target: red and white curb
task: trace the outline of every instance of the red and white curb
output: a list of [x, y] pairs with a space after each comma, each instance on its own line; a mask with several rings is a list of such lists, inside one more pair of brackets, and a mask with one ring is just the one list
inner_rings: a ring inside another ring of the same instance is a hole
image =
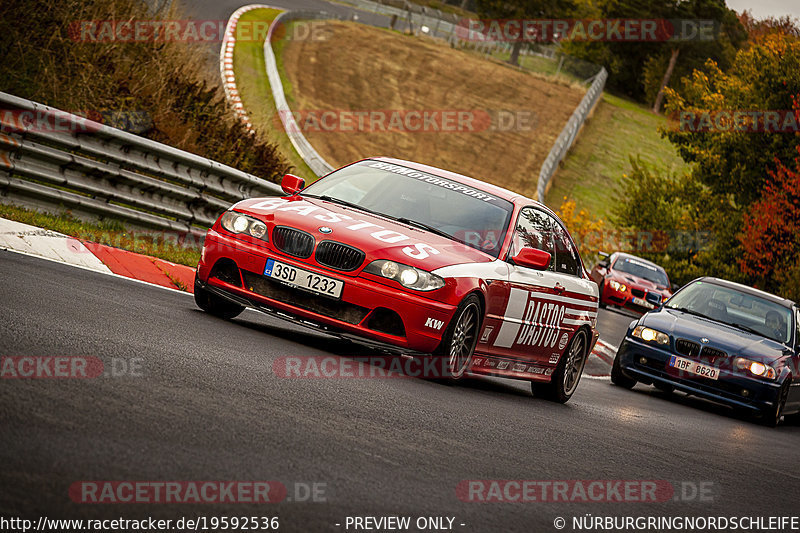
[[618, 350], [618, 346], [613, 345], [599, 338], [585, 365], [583, 376], [590, 379], [608, 379], [610, 375], [611, 366]]
[[0, 218], [0, 249], [34, 256], [106, 274], [115, 275], [171, 289], [192, 292], [195, 269], [156, 258], [88, 241], [84, 241], [56, 232], [18, 222]]
[[260, 4], [254, 4], [240, 7], [232, 14], [227, 23], [220, 51], [220, 72], [226, 99], [239, 119], [244, 123], [246, 128], [249, 132], [253, 132], [253, 126], [244, 108], [239, 91], [237, 87], [233, 66], [233, 62], [234, 50], [236, 42], [236, 29], [239, 19], [244, 13], [256, 9], [276, 9], [271, 6]]

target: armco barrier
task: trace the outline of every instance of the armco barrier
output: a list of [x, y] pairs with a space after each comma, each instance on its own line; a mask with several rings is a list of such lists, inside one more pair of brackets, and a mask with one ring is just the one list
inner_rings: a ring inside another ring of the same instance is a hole
[[550, 181], [555, 171], [574, 141], [583, 124], [601, 96], [608, 76], [607, 69], [603, 68], [596, 76], [589, 89], [573, 113], [557, 139], [541, 168], [537, 186], [537, 201], [544, 203], [545, 195]]
[[[74, 213], [120, 219], [135, 226], [177, 231], [197, 231], [212, 225], [218, 215], [236, 201], [250, 197], [282, 194], [278, 185], [211, 160], [12, 95], [0, 92], [0, 196], [3, 200], [53, 211], [68, 209]], [[80, 124], [79, 128], [58, 126], [64, 124]]]

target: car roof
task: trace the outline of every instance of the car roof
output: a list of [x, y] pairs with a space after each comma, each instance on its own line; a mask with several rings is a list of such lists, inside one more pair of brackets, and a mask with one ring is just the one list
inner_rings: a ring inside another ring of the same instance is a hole
[[702, 281], [733, 289], [755, 297], [759, 297], [774, 303], [790, 308], [795, 304], [795, 302], [761, 290], [745, 285], [722, 279], [713, 277], [702, 277], [693, 281]]
[[403, 166], [432, 174], [458, 182], [481, 190], [516, 204], [525, 204], [523, 205], [536, 204], [546, 207], [534, 200], [526, 197], [520, 194], [484, 181], [450, 171], [427, 165], [415, 162], [386, 157], [371, 157], [366, 160], [375, 160]]
[[661, 270], [661, 271], [665, 271], [665, 269], [659, 265], [653, 262], [643, 258], [630, 254], [623, 252], [617, 252], [617, 258], [625, 258], [634, 259], [643, 263], [645, 263]]

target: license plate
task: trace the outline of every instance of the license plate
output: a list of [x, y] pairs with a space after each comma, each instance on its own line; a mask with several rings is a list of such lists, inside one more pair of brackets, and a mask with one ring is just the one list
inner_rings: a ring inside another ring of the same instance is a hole
[[632, 302], [636, 305], [642, 306], [648, 308], [653, 309], [655, 306], [652, 304], [643, 299], [634, 297], [633, 299], [632, 297]]
[[672, 355], [668, 364], [672, 367], [696, 375], [710, 379], [717, 380], [719, 376], [719, 370], [711, 366], [687, 359]]
[[264, 272], [264, 275], [272, 278], [292, 286], [320, 294], [336, 298], [340, 298], [344, 283], [343, 281], [320, 275], [276, 261], [268, 258]]

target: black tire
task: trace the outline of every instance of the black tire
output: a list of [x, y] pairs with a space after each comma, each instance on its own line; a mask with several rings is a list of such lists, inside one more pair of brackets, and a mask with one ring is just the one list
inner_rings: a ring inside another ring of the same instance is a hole
[[224, 299], [211, 293], [202, 287], [196, 276], [194, 286], [194, 298], [198, 307], [204, 311], [217, 317], [225, 319], [231, 319], [237, 316], [244, 311], [245, 307]]
[[604, 285], [599, 286], [599, 294], [598, 303], [600, 308], [604, 309], [608, 308], [607, 307], [606, 303], [603, 302], [603, 298], [602, 296], [604, 291], [605, 283], [602, 284]]
[[675, 389], [673, 385], [665, 383], [659, 382], [654, 382], [653, 384], [655, 388], [662, 392], [666, 394], [670, 394], [674, 392]]
[[627, 389], [631, 389], [635, 386], [637, 382], [623, 374], [619, 361], [619, 355], [617, 354], [613, 362], [611, 372], [611, 382], [615, 385]]
[[560, 403], [566, 403], [574, 393], [580, 380], [589, 352], [589, 337], [586, 331], [581, 328], [573, 337], [554, 372], [550, 383], [543, 383], [531, 382], [531, 389], [534, 396]]
[[437, 354], [435, 355], [442, 364], [436, 365], [437, 369], [442, 371], [442, 376], [435, 376], [435, 379], [448, 382], [456, 381], [462, 378], [471, 365], [483, 318], [481, 303], [479, 298], [472, 293], [462, 301], [454, 313], [453, 318], [448, 326]]
[[796, 413], [788, 415], [784, 414], [783, 421], [785, 425], [791, 425], [795, 426], [800, 425], [800, 413]]
[[777, 427], [781, 419], [786, 400], [788, 396], [790, 383], [791, 379], [786, 379], [783, 384], [780, 390], [777, 398], [776, 405], [769, 409], [762, 411], [760, 421], [761, 424], [768, 427]]

